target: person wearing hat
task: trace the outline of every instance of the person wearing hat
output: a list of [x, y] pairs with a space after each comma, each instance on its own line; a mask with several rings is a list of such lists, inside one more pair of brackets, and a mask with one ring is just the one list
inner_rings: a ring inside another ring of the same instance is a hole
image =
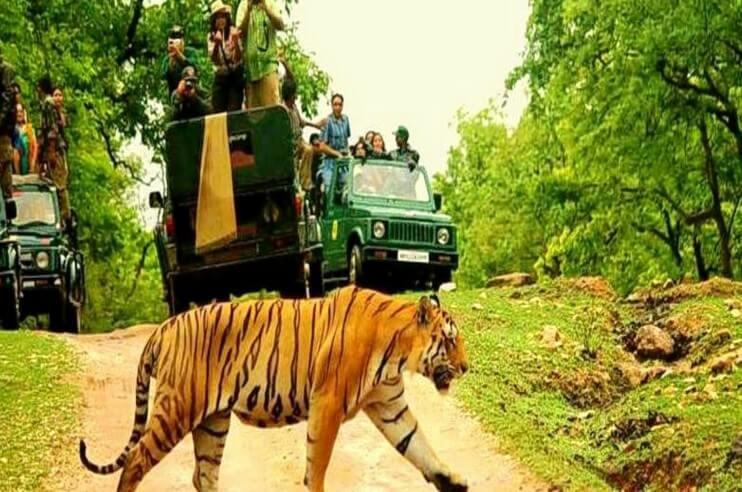
[[168, 94], [171, 95], [177, 88], [182, 77], [183, 70], [188, 66], [193, 66], [198, 73], [198, 67], [197, 63], [198, 55], [196, 50], [190, 47], [185, 46], [184, 32], [181, 26], [175, 25], [171, 29], [168, 35], [168, 52], [162, 62], [162, 74], [168, 85]]
[[207, 41], [208, 51], [214, 68], [214, 78], [211, 101], [214, 112], [234, 111], [242, 108], [245, 82], [243, 62], [243, 48], [240, 30], [232, 25], [231, 8], [220, 0], [216, 0], [211, 5], [210, 31]]
[[396, 139], [397, 147], [399, 147], [391, 152], [391, 158], [396, 161], [407, 162], [412, 168], [418, 165], [420, 157], [418, 152], [412, 149], [409, 145], [409, 132], [406, 127], [400, 125], [393, 133]]
[[241, 0], [236, 14], [236, 24], [245, 37], [247, 80], [245, 90], [246, 104], [248, 108], [280, 104], [279, 88], [277, 31], [282, 31], [285, 27], [274, 0]]
[[198, 78], [194, 67], [188, 66], [183, 70], [181, 79], [175, 91], [173, 91], [171, 98], [172, 105], [171, 110], [171, 120], [176, 121], [206, 116], [211, 112], [211, 106], [199, 95]]

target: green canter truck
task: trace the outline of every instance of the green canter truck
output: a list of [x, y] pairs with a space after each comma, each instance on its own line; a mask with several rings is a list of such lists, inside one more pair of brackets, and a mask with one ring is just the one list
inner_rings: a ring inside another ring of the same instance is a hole
[[326, 275], [334, 280], [376, 286], [388, 291], [410, 288], [432, 288], [436, 290], [443, 283], [451, 281], [452, 273], [458, 266], [457, 239], [456, 229], [449, 216], [439, 213], [442, 202], [441, 196], [433, 193], [427, 171], [421, 165], [412, 170], [404, 163], [386, 160], [371, 160], [343, 159], [338, 161], [322, 207], [322, 234]]
[[[150, 206], [162, 209], [161, 219], [155, 230], [155, 240], [162, 273], [166, 300], [172, 314], [188, 310], [190, 303], [203, 304], [262, 289], [277, 290], [284, 295], [295, 296], [323, 294], [322, 270], [323, 260], [318, 221], [308, 214], [306, 205], [298, 189], [294, 159], [294, 145], [288, 112], [283, 107], [275, 106], [227, 114], [228, 149], [231, 171], [237, 236], [224, 245], [206, 252], [199, 252], [196, 247], [198, 203], [206, 122], [204, 118], [170, 123], [166, 130], [166, 197], [157, 192], [150, 194]], [[208, 220], [220, 221], [224, 218], [217, 216]]]

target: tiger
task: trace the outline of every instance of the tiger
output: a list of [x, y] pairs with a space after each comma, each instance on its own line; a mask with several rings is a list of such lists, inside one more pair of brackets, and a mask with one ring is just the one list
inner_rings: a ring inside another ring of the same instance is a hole
[[[324, 298], [293, 300], [279, 299], [216, 303], [192, 309], [166, 320], [153, 331], [142, 352], [137, 371], [134, 423], [128, 444], [114, 462], [102, 467], [88, 460], [85, 441], [80, 440], [79, 455], [84, 467], [97, 474], [111, 474], [123, 468], [117, 487], [118, 492], [134, 491], [147, 472], [163, 459], [187, 433], [192, 433], [195, 457], [192, 485], [199, 491], [217, 491], [219, 469], [232, 413], [244, 424], [265, 428], [285, 426], [307, 420], [305, 486], [312, 492], [323, 491], [326, 472], [340, 425], [363, 411], [389, 442], [440, 491], [468, 491], [467, 481], [444, 465], [429, 445], [405, 399], [403, 373], [418, 373], [431, 380], [440, 393], [446, 394], [453, 380], [468, 372], [467, 356], [460, 331], [449, 313], [442, 309], [436, 296], [422, 296], [417, 302], [399, 299], [371, 290], [351, 286], [342, 288]], [[149, 420], [148, 416], [150, 378], [157, 379]]]

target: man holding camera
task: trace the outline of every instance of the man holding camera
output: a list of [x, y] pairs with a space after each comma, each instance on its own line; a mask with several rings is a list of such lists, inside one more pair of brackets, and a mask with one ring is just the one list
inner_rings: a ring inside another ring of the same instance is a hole
[[183, 70], [188, 66], [197, 67], [196, 62], [198, 56], [196, 50], [185, 46], [184, 33], [182, 27], [175, 25], [171, 29], [168, 35], [167, 56], [163, 59], [162, 66], [162, 73], [168, 84], [168, 94], [172, 94], [177, 88], [181, 80]]
[[211, 112], [210, 105], [199, 95], [198, 78], [194, 67], [188, 66], [183, 70], [181, 79], [173, 93], [171, 98], [172, 104], [172, 111], [171, 120], [176, 121], [206, 116]]
[[245, 33], [245, 38], [247, 82], [245, 92], [247, 108], [280, 104], [279, 91], [277, 32], [286, 28], [274, 0], [241, 0], [236, 14], [236, 24], [241, 32]]

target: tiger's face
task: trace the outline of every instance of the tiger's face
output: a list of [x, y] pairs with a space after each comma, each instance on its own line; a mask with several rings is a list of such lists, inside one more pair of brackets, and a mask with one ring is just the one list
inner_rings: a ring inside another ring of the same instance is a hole
[[418, 321], [420, 328], [428, 333], [427, 344], [423, 350], [421, 359], [418, 365], [418, 372], [432, 380], [439, 392], [445, 394], [448, 390], [452, 380], [461, 376], [468, 371], [468, 361], [462, 337], [458, 328], [451, 315], [440, 307], [440, 303], [435, 295], [429, 298], [425, 296], [420, 299], [418, 310]]

